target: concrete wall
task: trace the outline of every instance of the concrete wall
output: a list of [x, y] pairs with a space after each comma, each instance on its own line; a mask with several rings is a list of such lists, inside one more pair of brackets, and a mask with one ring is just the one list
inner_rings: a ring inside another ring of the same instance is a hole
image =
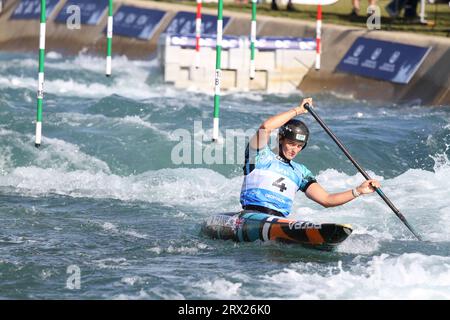
[[[364, 99], [395, 102], [420, 101], [428, 105], [450, 105], [450, 39], [409, 33], [377, 31], [369, 31], [365, 29], [324, 24], [322, 35], [323, 50], [321, 70], [317, 72], [312, 67], [298, 87], [306, 95], [327, 91], [331, 91]], [[359, 36], [422, 46], [433, 46], [431, 52], [408, 85], [402, 85], [336, 72], [335, 68], [353, 42]], [[66, 0], [62, 0], [55, 12], [48, 18], [47, 33], [47, 50], [62, 52], [68, 54], [76, 54], [80, 51], [103, 55], [106, 51], [106, 39], [102, 32], [106, 25], [106, 14], [97, 26], [82, 26], [82, 30], [68, 30], [65, 25], [53, 23], [53, 18]], [[155, 54], [159, 36], [178, 10], [195, 12], [195, 7], [149, 1], [124, 0], [115, 2], [116, 6], [123, 3], [164, 10], [168, 12], [151, 40], [145, 41], [115, 36], [113, 42], [113, 53], [126, 55], [131, 58], [147, 59]], [[13, 50], [37, 52], [39, 32], [39, 21], [15, 20], [8, 19], [19, 0], [7, 0], [0, 16], [0, 50]], [[262, 17], [258, 18], [257, 36], [280, 36], [315, 37], [315, 22], [301, 21], [284, 18]], [[225, 15], [233, 17], [224, 33], [230, 35], [248, 35], [250, 28], [250, 14], [225, 11]], [[216, 14], [216, 10], [204, 8], [203, 13]], [[323, 21], [326, 22], [326, 14]]]

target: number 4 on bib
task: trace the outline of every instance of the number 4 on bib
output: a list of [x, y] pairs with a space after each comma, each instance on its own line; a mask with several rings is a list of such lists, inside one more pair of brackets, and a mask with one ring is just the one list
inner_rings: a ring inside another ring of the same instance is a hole
[[275, 182], [274, 181], [272, 185], [279, 188], [280, 190], [280, 192], [282, 192], [286, 190], [287, 190], [287, 188], [285, 184], [281, 182], [286, 178], [281, 178], [277, 179]]

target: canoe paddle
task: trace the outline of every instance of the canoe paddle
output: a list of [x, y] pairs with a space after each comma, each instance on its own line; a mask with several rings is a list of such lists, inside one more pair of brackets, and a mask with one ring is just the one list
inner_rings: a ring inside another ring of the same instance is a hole
[[[366, 180], [370, 180], [370, 177], [358, 163], [350, 154], [346, 148], [329, 128], [317, 114], [313, 109], [314, 108], [307, 103], [304, 106], [306, 110], [310, 112], [311, 114], [337, 145], [358, 170], [362, 174]], [[420, 242], [422, 240], [420, 236], [416, 233], [412, 226], [411, 226], [403, 215], [394, 205], [387, 197], [380, 188], [375, 188], [375, 190], [378, 194], [384, 201], [393, 211], [397, 216], [406, 226], [414, 235]]]

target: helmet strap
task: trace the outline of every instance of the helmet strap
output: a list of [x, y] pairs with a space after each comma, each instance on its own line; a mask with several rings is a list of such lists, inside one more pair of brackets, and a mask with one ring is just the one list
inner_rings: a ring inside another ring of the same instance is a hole
[[279, 153], [278, 151], [279, 158], [280, 156], [284, 161], [289, 163], [290, 161], [290, 160], [286, 158], [283, 152], [282, 145], [279, 139], [278, 144]]

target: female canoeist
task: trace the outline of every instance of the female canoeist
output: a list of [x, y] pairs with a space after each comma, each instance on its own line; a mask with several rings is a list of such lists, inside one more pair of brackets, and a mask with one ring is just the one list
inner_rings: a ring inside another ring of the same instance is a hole
[[[303, 165], [293, 161], [297, 154], [306, 147], [309, 136], [309, 131], [306, 125], [301, 121], [293, 118], [308, 111], [304, 107], [307, 102], [312, 106], [312, 99], [308, 98], [303, 100], [299, 106], [271, 117], [262, 123], [258, 131], [251, 139], [246, 149], [244, 171], [245, 176], [240, 197], [240, 201], [244, 210], [256, 211], [278, 216], [285, 217], [290, 214], [296, 191], [301, 190], [309, 198], [325, 207], [332, 207], [344, 204], [363, 194], [368, 194], [374, 192], [375, 188], [380, 188], [380, 183], [373, 179], [366, 181], [354, 189], [338, 193], [330, 194], [317, 182], [313, 174]], [[279, 127], [278, 136], [278, 145], [275, 149], [271, 150], [268, 145], [271, 132]]]

